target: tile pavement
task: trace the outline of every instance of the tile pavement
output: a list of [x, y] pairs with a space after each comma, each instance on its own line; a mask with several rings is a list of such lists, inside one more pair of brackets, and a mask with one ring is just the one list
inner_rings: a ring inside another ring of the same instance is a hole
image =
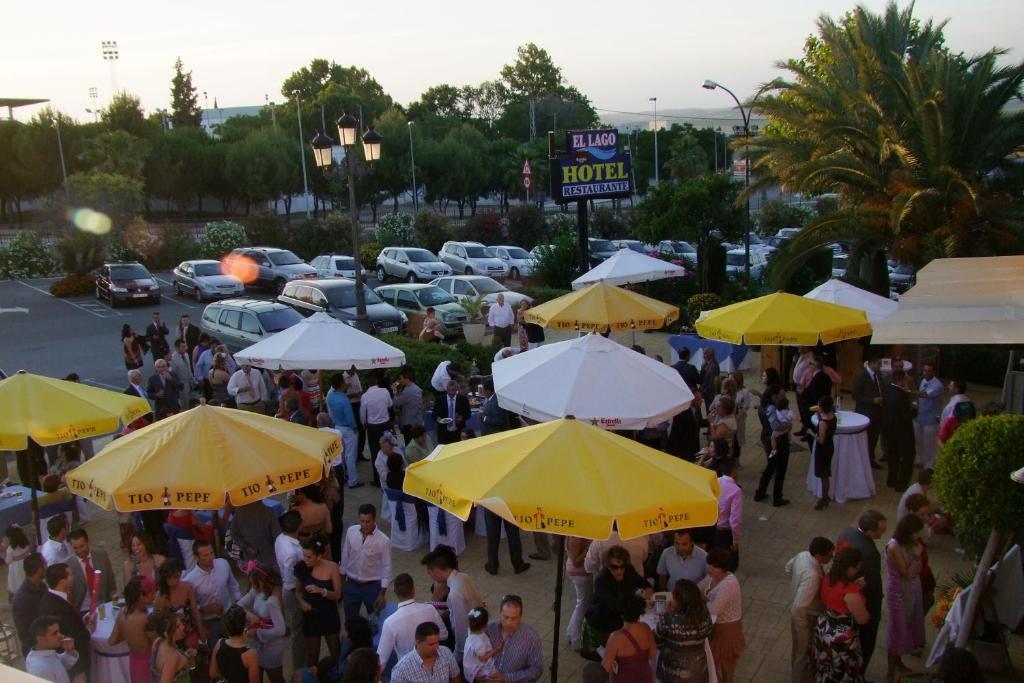
[[[743, 590], [743, 620], [747, 647], [738, 664], [737, 680], [772, 683], [790, 680], [790, 639], [788, 617], [789, 584], [784, 569], [785, 562], [818, 534], [834, 539], [843, 528], [852, 524], [862, 510], [872, 507], [894, 517], [899, 494], [880, 485], [875, 498], [832, 505], [826, 511], [813, 511], [814, 499], [804, 485], [809, 456], [806, 449], [793, 452], [785, 489], [791, 505], [775, 509], [769, 502], [754, 503], [751, 496], [765, 458], [756, 445], [756, 419], [748, 421], [747, 447], [742, 457], [739, 481], [745, 491], [743, 523], [744, 532], [738, 576]], [[531, 570], [519, 576], [513, 575], [504, 541], [501, 548], [501, 572], [495, 577], [484, 572], [485, 540], [472, 534], [467, 526], [467, 550], [460, 558], [461, 569], [472, 575], [489, 605], [496, 606], [503, 594], [516, 593], [525, 598], [525, 620], [537, 630], [546, 647], [546, 661], [550, 663], [554, 624], [555, 560], [533, 561]], [[948, 536], [937, 536], [930, 541], [930, 557], [940, 586], [952, 573], [970, 570], [970, 564], [956, 550], [955, 540]], [[112, 559], [119, 560], [117, 523], [114, 515], [95, 509], [87, 528], [97, 544], [112, 550]], [[394, 552], [394, 573], [409, 572], [423, 594], [429, 582], [419, 561], [426, 548], [417, 552]], [[579, 681], [584, 660], [565, 646], [564, 634], [559, 639], [559, 681]], [[363, 502], [380, 503], [379, 491], [367, 486], [346, 495], [345, 524], [354, 522], [354, 509]], [[885, 679], [884, 616], [878, 646], [867, 677], [878, 682]], [[666, 360], [670, 357], [664, 334], [641, 334], [636, 341], [650, 353], [661, 353]], [[572, 585], [567, 581], [563, 590], [561, 622], [563, 631], [575, 601]], [[1011, 637], [1011, 655], [1018, 671], [1024, 670], [1024, 638]], [[524, 533], [524, 554], [533, 551], [533, 541]], [[615, 340], [628, 345], [633, 338], [628, 334], [614, 335]], [[755, 386], [759, 372], [755, 370], [748, 373], [748, 386]], [[924, 666], [921, 660], [906, 657], [905, 662], [912, 667]], [[934, 640], [935, 629], [927, 623], [928, 644]], [[368, 480], [370, 463], [359, 464], [367, 470], [362, 479]], [[883, 484], [883, 471], [876, 471], [876, 482]], [[5, 585], [6, 569], [0, 571], [0, 580]], [[754, 368], [759, 367], [757, 356], [753, 357]], [[988, 680], [1012, 680], [992, 677]]]

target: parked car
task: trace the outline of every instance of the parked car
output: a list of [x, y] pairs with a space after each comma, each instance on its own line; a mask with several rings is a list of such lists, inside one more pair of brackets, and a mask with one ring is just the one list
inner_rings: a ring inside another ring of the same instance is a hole
[[[742, 275], [745, 271], [746, 255], [744, 247], [730, 250], [726, 252], [726, 267], [727, 275], [732, 276]], [[752, 249], [750, 251], [750, 277], [755, 280], [759, 280], [763, 278], [765, 270], [767, 267], [767, 256], [763, 251]]]
[[389, 247], [382, 250], [377, 259], [377, 279], [382, 283], [386, 282], [389, 276], [412, 283], [420, 281], [427, 281], [440, 276], [453, 274], [452, 268], [427, 249], [403, 247]]
[[845, 276], [848, 268], [849, 256], [845, 254], [838, 254], [834, 253], [832, 258], [831, 275], [834, 278], [840, 278]]
[[626, 239], [622, 239], [618, 240], [611, 240], [612, 244], [619, 250], [627, 248], [638, 253], [646, 255], [650, 255], [655, 251], [653, 247], [638, 240]]
[[310, 281], [293, 281], [286, 284], [277, 301], [294, 309], [303, 316], [307, 317], [317, 312], [325, 312], [333, 317], [370, 334], [405, 333], [407, 325], [407, 316], [392, 305], [386, 303], [369, 287], [364, 287], [367, 319], [357, 320], [356, 291], [356, 284], [354, 280], [344, 279]]
[[499, 293], [504, 293], [507, 303], [514, 306], [524, 300], [532, 304], [533, 300], [531, 297], [509, 290], [501, 284], [489, 277], [483, 276], [455, 276], [438, 278], [431, 283], [446, 292], [452, 295], [454, 299], [459, 300], [470, 297], [482, 296], [487, 304], [495, 302]]
[[160, 304], [161, 292], [159, 284], [145, 266], [136, 262], [103, 264], [98, 271], [95, 293], [97, 299], [107, 298], [112, 308], [130, 302], [147, 300], [155, 304]]
[[619, 249], [609, 240], [597, 238], [588, 238], [588, 244], [589, 258], [591, 266], [595, 266], [614, 255]]
[[765, 242], [771, 247], [776, 250], [782, 249], [790, 240], [792, 238], [775, 235], [777, 236], [770, 236], [772, 237], [765, 238]]
[[392, 305], [407, 315], [425, 315], [428, 307], [434, 307], [436, 319], [440, 321], [446, 338], [463, 334], [462, 327], [467, 318], [466, 313], [451, 294], [432, 284], [409, 284], [381, 285], [374, 290], [385, 303]]
[[520, 280], [524, 277], [530, 276], [535, 265], [535, 261], [531, 253], [518, 246], [508, 245], [500, 245], [490, 247], [497, 257], [504, 262], [507, 267], [509, 278], [516, 280]]
[[316, 270], [319, 278], [328, 279], [342, 277], [351, 279], [355, 279], [355, 260], [352, 256], [335, 254], [319, 255], [309, 262], [310, 266]]
[[232, 250], [231, 255], [247, 257], [258, 267], [251, 282], [247, 281], [248, 286], [261, 288], [280, 293], [287, 282], [297, 279], [317, 279], [317, 270], [304, 262], [292, 252], [288, 250], [269, 247], [243, 247]]
[[889, 270], [889, 277], [892, 290], [900, 294], [904, 293], [916, 283], [916, 271], [912, 266], [904, 264], [898, 264]]
[[496, 256], [492, 250], [477, 242], [457, 242], [449, 241], [444, 244], [439, 255], [442, 261], [451, 267], [453, 273], [469, 275], [477, 274], [503, 278], [508, 275], [508, 268], [504, 262]]
[[278, 302], [243, 298], [235, 298], [209, 304], [203, 311], [200, 327], [203, 331], [224, 343], [232, 353], [246, 348], [301, 321], [303, 317], [290, 308]]
[[687, 263], [690, 268], [694, 267], [697, 261], [697, 252], [696, 248], [687, 242], [679, 240], [663, 240], [657, 244], [657, 253], [665, 257], [675, 260], [681, 260]]
[[782, 228], [778, 230], [775, 236], [778, 237], [782, 237], [787, 239], [791, 239], [796, 236], [801, 232], [801, 228], [797, 227], [791, 227], [787, 228]]
[[190, 293], [198, 302], [244, 295], [244, 285], [240, 279], [234, 275], [226, 273], [220, 261], [214, 260], [189, 260], [181, 263], [172, 272], [173, 287], [176, 295], [180, 297]]

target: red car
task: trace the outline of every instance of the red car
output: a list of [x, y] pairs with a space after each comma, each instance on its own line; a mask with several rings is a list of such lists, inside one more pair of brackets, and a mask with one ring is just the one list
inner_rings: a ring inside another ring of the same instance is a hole
[[161, 292], [159, 284], [145, 266], [137, 262], [104, 264], [100, 269], [96, 281], [96, 296], [97, 300], [105, 298], [109, 300], [112, 307], [131, 302], [140, 301], [148, 301], [156, 304], [160, 304]]

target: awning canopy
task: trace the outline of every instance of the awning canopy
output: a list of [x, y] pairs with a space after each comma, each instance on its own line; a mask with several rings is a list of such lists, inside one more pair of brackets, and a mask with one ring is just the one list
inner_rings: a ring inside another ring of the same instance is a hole
[[878, 344], [1024, 344], [1024, 256], [935, 259], [918, 273], [916, 285], [901, 297], [896, 312], [875, 326], [872, 342]]

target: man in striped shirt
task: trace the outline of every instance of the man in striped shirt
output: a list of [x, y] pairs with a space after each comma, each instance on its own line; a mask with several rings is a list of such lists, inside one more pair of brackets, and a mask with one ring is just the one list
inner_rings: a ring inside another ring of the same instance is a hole
[[493, 660], [498, 673], [489, 680], [499, 683], [508, 683], [531, 682], [539, 680], [543, 673], [544, 661], [542, 645], [538, 634], [532, 627], [522, 622], [523, 603], [521, 597], [516, 595], [505, 595], [500, 604], [500, 618], [487, 625], [486, 632], [493, 648], [502, 647]]

